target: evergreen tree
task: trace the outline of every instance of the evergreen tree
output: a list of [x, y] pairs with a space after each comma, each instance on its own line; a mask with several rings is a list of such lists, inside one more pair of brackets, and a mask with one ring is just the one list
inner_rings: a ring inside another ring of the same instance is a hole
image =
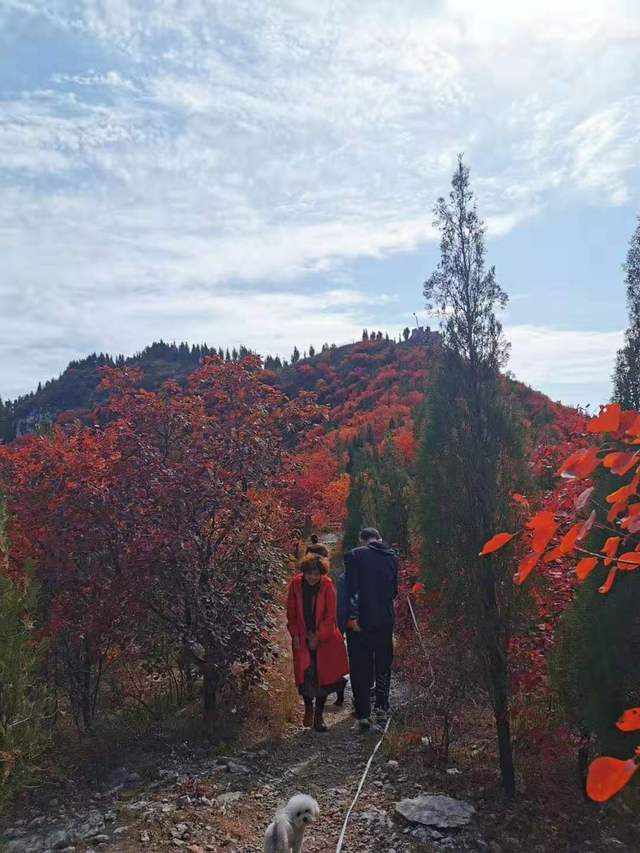
[[363, 341], [368, 341], [369, 339], [369, 335], [367, 329], [363, 329], [362, 338]]
[[[634, 733], [622, 733], [613, 724], [625, 709], [640, 706], [640, 587], [632, 572], [621, 572], [608, 595], [602, 595], [599, 591], [609, 572], [609, 568], [600, 563], [585, 581], [577, 587], [573, 602], [560, 619], [551, 662], [552, 680], [566, 715], [583, 735], [585, 746], [595, 745], [598, 753], [626, 759], [638, 741]], [[620, 478], [600, 467], [593, 478], [595, 488], [592, 503], [598, 516], [589, 538], [584, 544], [586, 550], [599, 552], [604, 538], [608, 535], [606, 495], [620, 487]], [[587, 755], [581, 755], [581, 768], [584, 772]]]
[[387, 541], [398, 546], [402, 554], [408, 553], [409, 547], [409, 525], [413, 500], [413, 488], [412, 481], [403, 464], [390, 434], [389, 434], [383, 448], [379, 463], [379, 478], [382, 488], [382, 517], [380, 522], [384, 537]]
[[402, 334], [403, 334], [404, 341], [408, 340], [410, 336], [410, 331], [409, 327], [405, 327]]
[[312, 344], [311, 346], [310, 344], [309, 351], [309, 357], [312, 358], [315, 356], [315, 349]]
[[624, 345], [618, 352], [613, 380], [614, 386], [613, 399], [627, 409], [640, 410], [640, 225], [639, 223], [631, 239], [626, 262], [624, 266], [629, 327], [626, 332]]
[[292, 364], [296, 364], [300, 359], [300, 354], [298, 349], [294, 345], [294, 349], [291, 358], [291, 362]]
[[509, 795], [516, 793], [509, 719], [508, 654], [514, 591], [508, 559], [501, 553], [490, 558], [478, 558], [482, 546], [496, 530], [508, 529], [511, 522], [509, 495], [514, 489], [521, 490], [523, 474], [514, 460], [523, 459], [522, 432], [510, 400], [503, 398], [499, 369], [506, 359], [507, 346], [494, 310], [505, 305], [508, 298], [496, 282], [494, 268], [485, 269], [484, 225], [479, 218], [470, 185], [469, 173], [460, 156], [448, 201], [441, 197], [434, 208], [441, 235], [440, 262], [423, 287], [427, 306], [431, 311], [434, 305], [443, 311], [443, 354], [430, 386], [419, 469], [420, 510], [427, 584], [438, 590], [443, 628], [458, 631], [460, 619], [468, 632], [482, 687], [488, 691], [494, 712], [503, 785]]

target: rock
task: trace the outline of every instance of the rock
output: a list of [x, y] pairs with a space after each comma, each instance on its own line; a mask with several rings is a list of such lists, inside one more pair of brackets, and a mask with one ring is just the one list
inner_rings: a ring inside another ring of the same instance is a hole
[[117, 818], [117, 814], [115, 811], [111, 810], [109, 811], [108, 811], [104, 814], [104, 818], [105, 822], [112, 822], [116, 820]]
[[461, 771], [458, 768], [452, 767], [451, 768], [447, 768], [446, 773], [453, 776], [456, 775], [461, 775]]
[[136, 812], [141, 811], [149, 806], [151, 804], [147, 801], [141, 800], [136, 802], [127, 804], [126, 809], [131, 812]]
[[42, 839], [36, 838], [30, 838], [22, 839], [23, 838], [10, 841], [3, 849], [7, 853], [41, 853], [44, 849], [44, 843]]
[[142, 831], [140, 834], [139, 839], [140, 837], [140, 842], [145, 844], [150, 842], [150, 834], [146, 831]]
[[250, 774], [252, 771], [247, 767], [241, 764], [231, 761], [226, 764], [226, 773], [245, 774]]
[[386, 764], [387, 769], [391, 771], [395, 771], [399, 769], [400, 766], [398, 761], [394, 760], [389, 760]]
[[69, 832], [63, 829], [55, 830], [46, 836], [44, 844], [45, 849], [58, 850], [70, 846], [71, 838]]
[[225, 806], [238, 801], [242, 796], [242, 792], [235, 791], [224, 793], [216, 797], [216, 802], [220, 805]]
[[121, 826], [114, 829], [114, 835], [121, 835], [125, 833], [129, 830], [129, 826]]
[[475, 808], [468, 803], [443, 795], [421, 795], [415, 798], [402, 800], [395, 805], [395, 811], [410, 822], [444, 829], [455, 828], [467, 825], [475, 812]]
[[181, 822], [172, 827], [170, 831], [172, 836], [177, 837], [181, 837], [185, 835], [188, 831], [189, 827], [187, 823]]
[[188, 795], [184, 795], [179, 797], [176, 801], [176, 805], [180, 808], [186, 808], [192, 805], [192, 798]]
[[98, 834], [92, 838], [92, 842], [93, 841], [98, 844], [105, 843], [109, 841], [109, 836], [105, 834]]
[[132, 787], [140, 783], [141, 779], [139, 774], [124, 767], [120, 767], [113, 771], [108, 778], [107, 784], [110, 789], [120, 789]]
[[91, 839], [103, 829], [105, 824], [105, 820], [102, 814], [97, 811], [92, 811], [79, 823], [75, 826], [73, 831], [74, 837], [83, 840]]

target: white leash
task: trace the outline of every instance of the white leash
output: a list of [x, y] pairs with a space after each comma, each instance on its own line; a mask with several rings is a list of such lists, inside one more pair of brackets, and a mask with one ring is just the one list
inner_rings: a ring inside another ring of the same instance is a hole
[[[347, 828], [352, 812], [359, 798], [375, 756], [387, 735], [393, 714], [391, 714], [387, 720], [386, 724], [381, 737], [376, 744], [368, 760], [361, 778], [353, 800], [347, 812], [338, 841], [335, 853], [341, 853]], [[432, 680], [429, 691], [435, 682], [435, 674], [428, 654], [425, 645], [410, 598], [407, 595], [407, 601], [415, 630], [428, 663]], [[425, 694], [422, 694], [413, 700], [422, 698]], [[412, 704], [409, 700], [405, 705]]]
[[390, 715], [387, 721], [381, 737], [374, 748], [365, 767], [364, 773], [361, 778], [354, 798], [347, 812], [342, 828], [336, 849], [336, 853], [341, 853], [349, 819], [362, 791], [365, 781], [371, 767], [374, 758], [385, 738], [391, 722], [392, 715]]

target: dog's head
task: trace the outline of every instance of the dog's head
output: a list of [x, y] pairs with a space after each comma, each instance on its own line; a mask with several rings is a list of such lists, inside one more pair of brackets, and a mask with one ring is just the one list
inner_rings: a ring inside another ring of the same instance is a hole
[[287, 816], [292, 825], [298, 829], [302, 829], [317, 819], [320, 811], [318, 803], [312, 797], [302, 794], [298, 794], [291, 798], [286, 807]]

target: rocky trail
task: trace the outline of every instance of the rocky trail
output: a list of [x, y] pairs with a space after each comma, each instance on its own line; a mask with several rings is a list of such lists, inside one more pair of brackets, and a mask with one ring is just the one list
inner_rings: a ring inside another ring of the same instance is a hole
[[[348, 701], [343, 709], [327, 708], [328, 734], [309, 732], [297, 724], [290, 724], [281, 740], [233, 755], [202, 755], [189, 762], [178, 756], [155, 769], [152, 778], [143, 782], [137, 773], [122, 768], [112, 773], [110, 791], [93, 795], [90, 806], [76, 811], [54, 800], [47, 812], [14, 824], [5, 836], [6, 853], [43, 853], [50, 850], [84, 853], [101, 850], [110, 851], [226, 851], [230, 853], [255, 853], [262, 850], [262, 836], [277, 807], [297, 792], [309, 793], [319, 801], [321, 819], [306, 832], [305, 853], [324, 853], [335, 850], [347, 809], [351, 803], [367, 761], [381, 733], [355, 734]], [[491, 850], [474, 825], [474, 807], [457, 800], [437, 798], [401, 804], [398, 810], [400, 800], [440, 791], [424, 790], [421, 782], [396, 761], [389, 760], [384, 747], [379, 750], [350, 821], [343, 848], [346, 853], [377, 851], [392, 853], [415, 850]], [[429, 825], [420, 822], [426, 815]]]

